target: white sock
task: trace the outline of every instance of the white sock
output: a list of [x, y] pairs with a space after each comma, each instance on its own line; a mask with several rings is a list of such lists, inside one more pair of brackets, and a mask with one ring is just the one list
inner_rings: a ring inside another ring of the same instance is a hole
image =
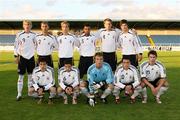
[[113, 93], [113, 94], [116, 98], [119, 97], [120, 91], [120, 89], [116, 88], [114, 88]]
[[28, 90], [32, 85], [32, 74], [28, 74]]
[[17, 88], [18, 96], [22, 96], [23, 83], [24, 75], [19, 75], [18, 81], [17, 84]]
[[147, 98], [147, 88], [145, 86], [143, 89], [142, 87], [142, 92], [143, 98]]
[[51, 93], [50, 91], [50, 95], [49, 98], [54, 98], [56, 94], [57, 93]]
[[108, 88], [103, 92], [103, 93], [101, 97], [102, 98], [106, 98], [110, 93], [111, 95], [111, 92], [112, 90]]
[[61, 93], [59, 93], [58, 96], [61, 96], [65, 99], [67, 99], [67, 95], [63, 92]]
[[140, 86], [136, 88], [135, 89], [133, 95], [131, 97], [132, 99], [136, 99], [134, 98], [139, 95], [140, 92], [142, 92], [142, 87]]
[[166, 92], [164, 91], [167, 91], [168, 87], [160, 87], [160, 88], [156, 96], [157, 98], [161, 98], [159, 97]]
[[89, 96], [88, 89], [84, 87], [81, 87], [81, 93], [88, 97]]
[[30, 98], [31, 97], [38, 98], [38, 94], [39, 93], [35, 92], [34, 93], [30, 95], [29, 93]]

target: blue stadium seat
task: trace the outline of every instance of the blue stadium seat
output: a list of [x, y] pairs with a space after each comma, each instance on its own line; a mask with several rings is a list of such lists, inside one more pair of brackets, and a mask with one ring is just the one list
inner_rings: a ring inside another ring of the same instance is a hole
[[147, 35], [139, 35], [139, 37], [143, 46], [145, 46], [149, 45], [148, 40], [146, 36]]
[[0, 45], [13, 45], [13, 44], [15, 40], [15, 35], [0, 35]]
[[151, 37], [157, 46], [158, 45], [180, 45], [180, 35], [152, 35]]

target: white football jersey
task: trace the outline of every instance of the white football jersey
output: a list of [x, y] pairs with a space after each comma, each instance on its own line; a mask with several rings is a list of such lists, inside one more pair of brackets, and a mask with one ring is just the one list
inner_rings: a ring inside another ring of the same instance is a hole
[[161, 63], [158, 61], [156, 61], [154, 65], [150, 65], [148, 61], [143, 62], [140, 66], [140, 72], [141, 78], [145, 78], [144, 77], [148, 79], [148, 81], [153, 81], [158, 78], [165, 78], [166, 76], [166, 70], [162, 63]]
[[100, 29], [96, 34], [96, 37], [101, 40], [101, 48], [102, 52], [106, 52], [110, 53], [111, 52], [115, 52], [117, 47], [118, 38], [119, 34], [119, 30], [115, 29], [113, 29], [109, 31], [107, 31], [107, 30], [103, 28], [104, 29]]
[[127, 83], [128, 84], [132, 84], [134, 89], [136, 87], [140, 84], [139, 80], [140, 82], [138, 70], [133, 66], [131, 64], [128, 70], [125, 70], [121, 64], [120, 67], [119, 65], [115, 72], [115, 78], [114, 85], [120, 88], [124, 89]]
[[96, 47], [95, 44], [96, 44], [96, 40], [97, 40], [95, 36], [93, 35], [86, 36], [85, 34], [81, 34], [83, 35], [79, 36], [78, 41], [78, 48], [79, 46], [80, 55], [85, 57], [94, 56]]
[[34, 56], [35, 50], [35, 38], [36, 34], [33, 32], [31, 32], [27, 33], [23, 31], [18, 33], [17, 34], [15, 39], [14, 48], [14, 55], [17, 56], [19, 55], [27, 59], [29, 59]]
[[57, 36], [58, 50], [58, 54], [59, 58], [68, 58], [73, 57], [73, 53], [75, 45], [76, 45], [77, 39], [74, 35], [70, 34], [66, 35], [63, 35]]
[[37, 35], [35, 39], [36, 43], [36, 50], [38, 55], [43, 56], [51, 55], [53, 51], [56, 47], [56, 38], [53, 36], [49, 34], [45, 36], [46, 35], [40, 34], [38, 35]]
[[43, 73], [40, 69], [40, 67], [38, 67], [34, 68], [32, 76], [33, 83], [33, 87], [35, 88], [36, 91], [39, 87], [40, 86], [44, 86], [45, 90], [47, 90], [51, 87], [55, 85], [54, 71], [53, 68], [52, 68], [48, 66], [47, 67], [46, 69]]
[[72, 67], [71, 70], [72, 71], [67, 72], [64, 67], [63, 67], [59, 69], [58, 72], [58, 78], [59, 84], [62, 89], [65, 89], [67, 86], [68, 85], [72, 86], [73, 88], [77, 86], [78, 84], [79, 86], [79, 72], [77, 68], [76, 67]]
[[132, 55], [136, 54], [143, 53], [142, 48], [142, 46], [138, 36], [131, 32], [125, 33], [121, 32], [119, 36], [118, 45], [118, 47], [120, 47], [122, 51], [122, 55]]

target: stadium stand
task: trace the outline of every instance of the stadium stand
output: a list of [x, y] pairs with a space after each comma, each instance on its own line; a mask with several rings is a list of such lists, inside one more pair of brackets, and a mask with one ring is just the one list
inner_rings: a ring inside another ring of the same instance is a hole
[[169, 45], [174, 46], [178, 46], [176, 45], [180, 46], [180, 35], [151, 35], [151, 37], [155, 43], [156, 46], [171, 46]]
[[9, 45], [13, 45], [15, 40], [15, 35], [0, 35], [0, 45], [2, 46], [4, 46], [7, 45], [5, 46]]
[[[134, 28], [136, 29], [138, 33], [143, 46], [148, 46], [144, 49], [151, 47], [151, 48], [165, 46], [169, 47], [173, 46], [173, 49], [180, 50], [180, 21], [139, 21], [133, 20], [128, 22], [130, 28]], [[9, 46], [13, 46], [14, 41], [15, 39], [15, 35], [18, 31], [22, 30], [22, 21], [18, 20], [1, 21], [0, 19], [0, 50], [5, 49]], [[98, 29], [103, 27], [103, 20], [67, 20], [70, 24], [70, 29], [75, 32], [72, 33], [79, 33], [85, 23], [89, 23], [92, 29], [92, 32], [96, 32]], [[59, 30], [59, 25], [60, 21], [54, 20], [46, 20], [49, 22], [50, 28], [54, 35], [56, 35]], [[41, 21], [39, 20], [33, 20], [33, 31], [38, 33], [39, 31], [40, 33], [40, 25]], [[119, 21], [121, 20], [113, 20], [113, 26], [119, 28]]]
[[146, 35], [139, 35], [139, 37], [143, 46], [149, 46], [150, 44], [149, 43]]

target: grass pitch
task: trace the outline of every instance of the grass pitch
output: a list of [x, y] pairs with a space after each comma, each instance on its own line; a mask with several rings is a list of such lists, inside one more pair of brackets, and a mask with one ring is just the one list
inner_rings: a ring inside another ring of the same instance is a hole
[[[18, 102], [15, 100], [17, 93], [16, 87], [18, 74], [17, 73], [17, 65], [12, 61], [14, 60], [12, 52], [0, 52], [0, 120], [36, 120], [34, 119], [41, 120], [59, 120], [57, 119], [66, 120], [168, 120], [180, 120], [180, 92], [179, 94], [180, 88], [180, 52], [158, 52], [158, 59], [166, 66], [167, 70], [167, 74], [169, 83], [170, 83], [170, 87], [166, 94], [162, 96], [162, 104], [160, 105], [155, 102], [153, 97], [149, 90], [148, 99], [148, 104], [142, 104], [140, 100], [137, 100], [135, 104], [130, 104], [127, 98], [122, 98], [121, 104], [117, 105], [114, 102], [113, 96], [108, 97], [109, 104], [105, 105], [100, 102], [93, 108], [85, 104], [86, 99], [84, 96], [80, 96], [77, 105], [72, 105], [70, 101], [68, 105], [63, 104], [62, 100], [56, 98], [53, 105], [48, 105], [46, 101], [40, 105], [37, 104], [37, 100], [31, 98], [27, 96], [27, 76], [25, 77], [24, 84], [23, 95], [24, 99], [22, 101]], [[53, 56], [55, 66], [56, 80], [57, 82], [57, 64], [58, 60], [57, 53], [54, 53]], [[76, 52], [74, 57], [76, 66], [78, 64], [79, 56]], [[147, 59], [147, 53], [144, 53], [144, 57], [143, 61]], [[118, 60], [120, 60], [120, 53], [118, 53]]]

